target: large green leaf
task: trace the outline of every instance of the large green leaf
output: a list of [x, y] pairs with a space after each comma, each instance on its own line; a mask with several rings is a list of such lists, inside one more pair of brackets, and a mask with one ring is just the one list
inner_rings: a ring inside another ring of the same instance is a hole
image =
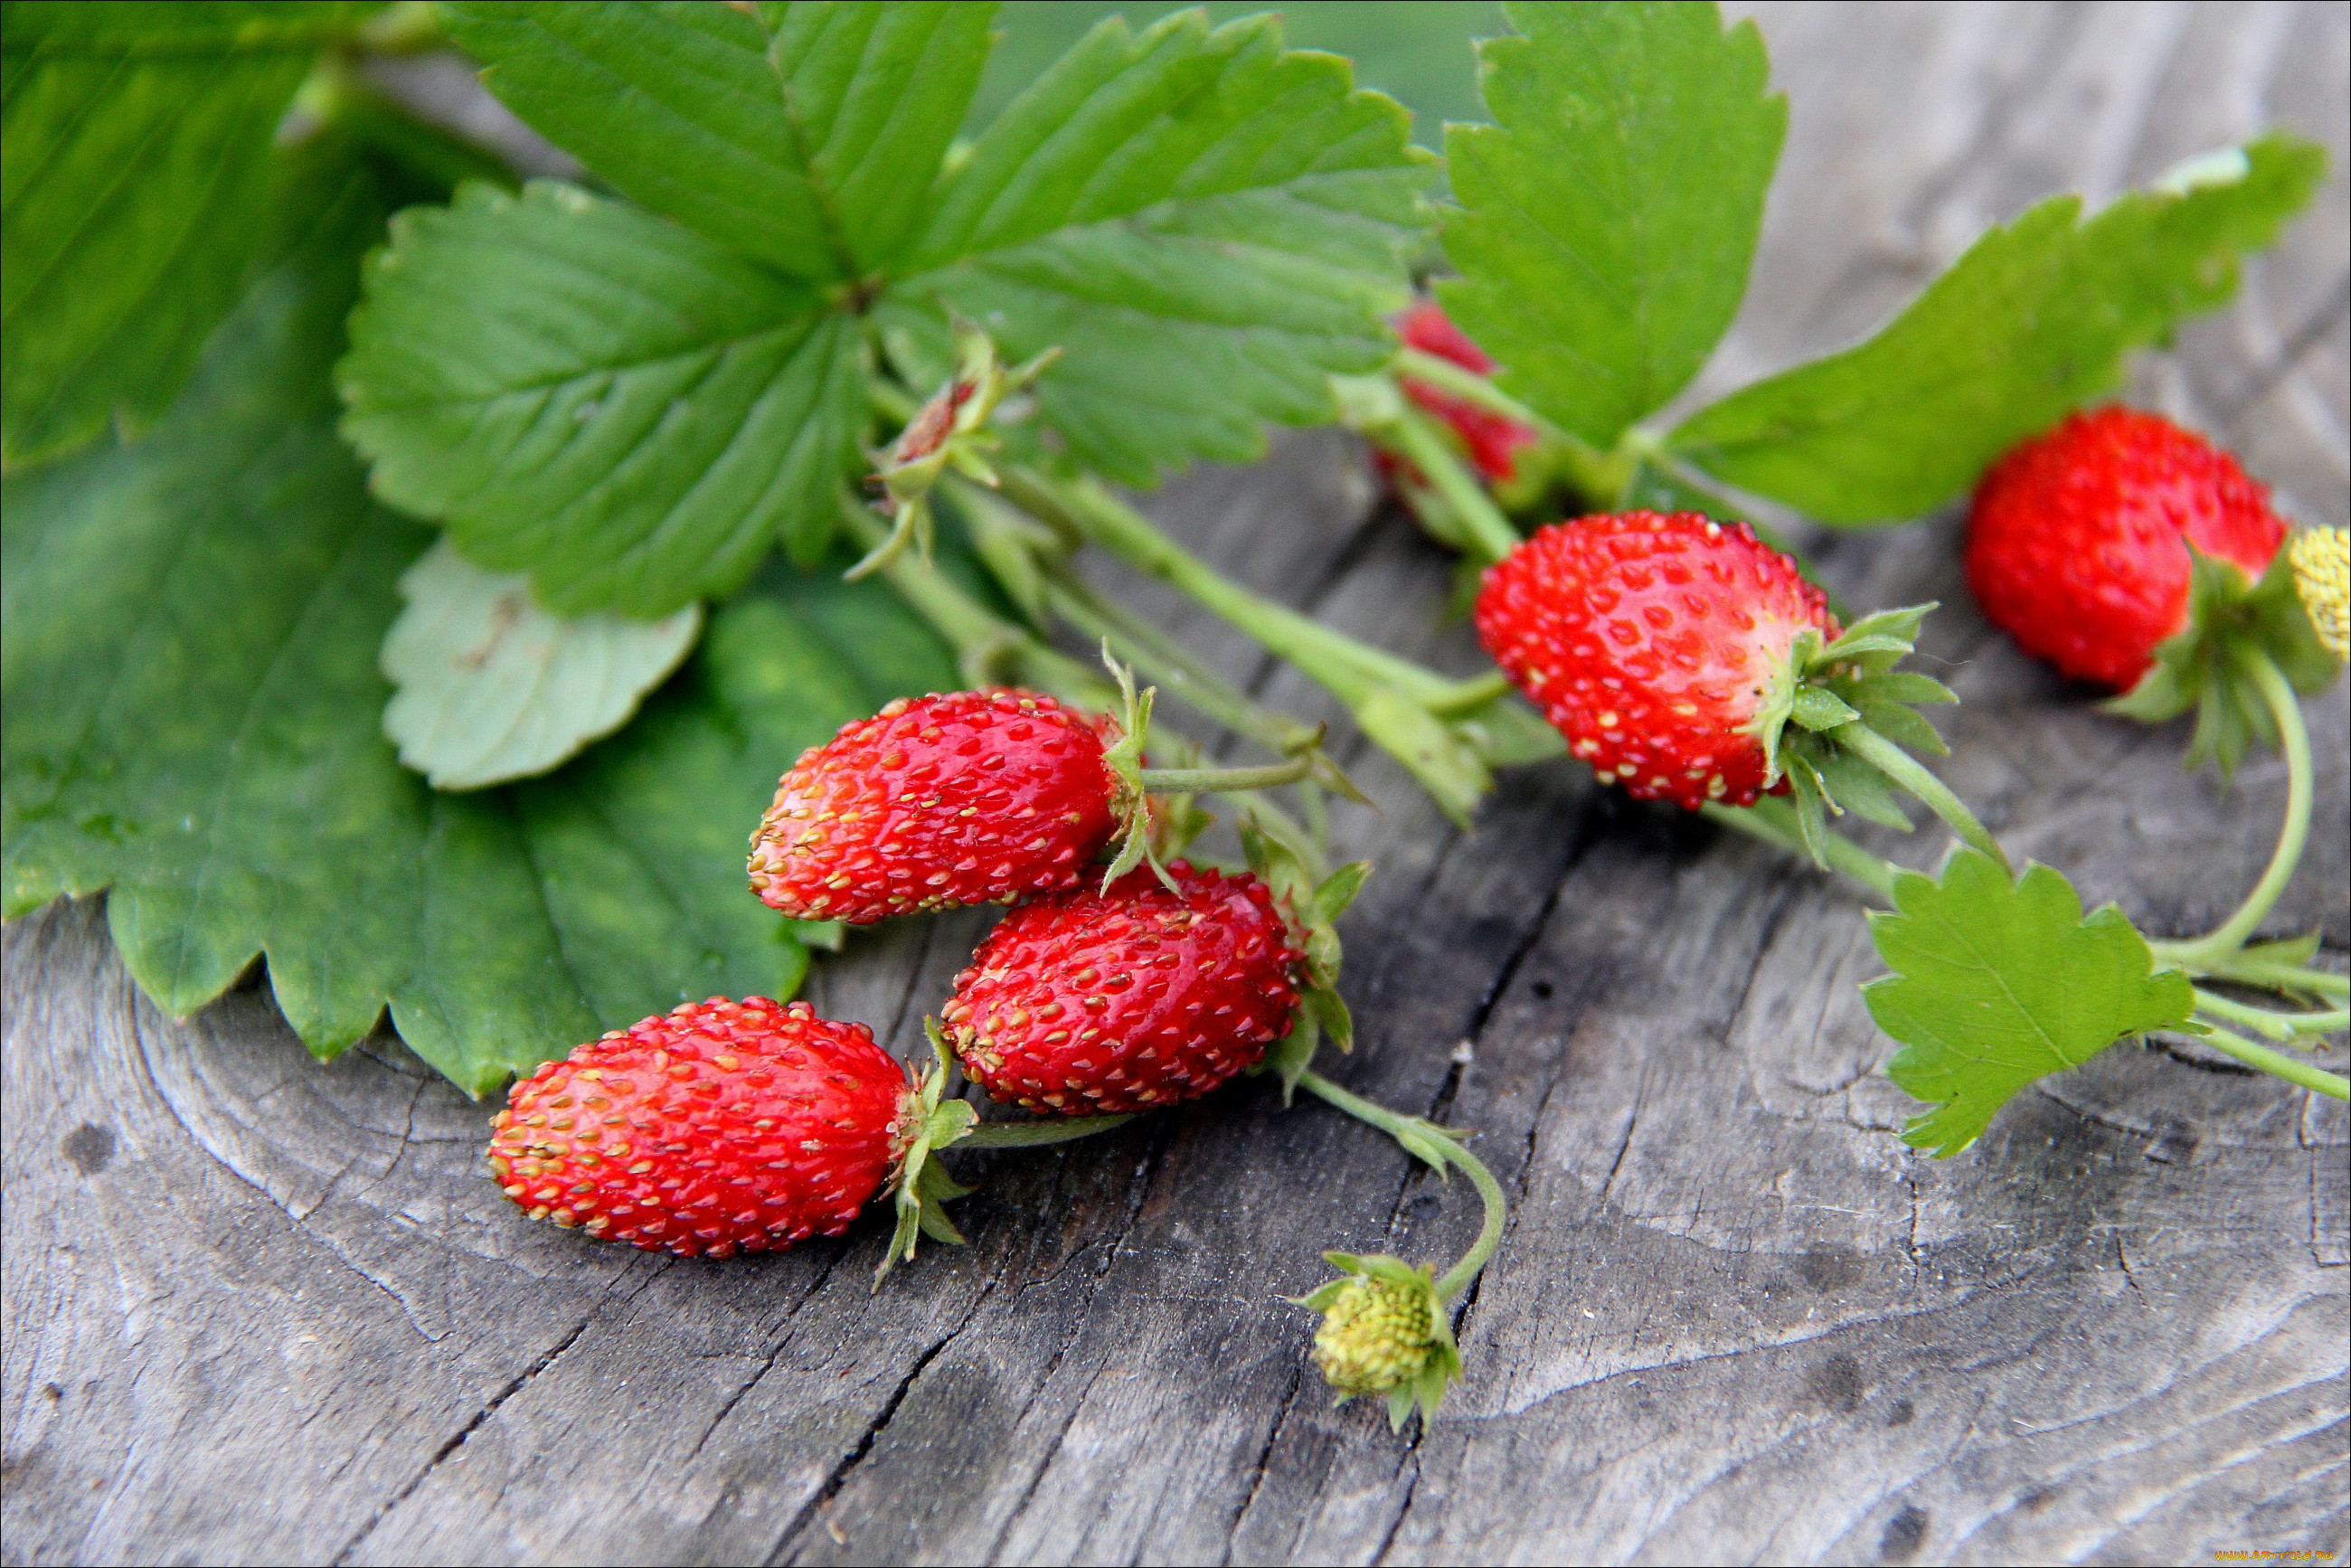
[[368, 299], [351, 321], [351, 352], [337, 371], [350, 411], [344, 431], [373, 462], [377, 494], [422, 517], [444, 519], [466, 556], [486, 568], [529, 571], [541, 601], [567, 615], [605, 609], [652, 618], [738, 587], [780, 535], [810, 559], [831, 535], [839, 485], [853, 465], [865, 413], [856, 323], [811, 292], [643, 211], [557, 183], [534, 183], [518, 198], [483, 184], [465, 187], [452, 206], [413, 208], [393, 221], [392, 244], [368, 267]]
[[1479, 44], [1482, 90], [1497, 125], [1447, 128], [1448, 174], [1460, 208], [1447, 214], [1444, 244], [1461, 277], [1437, 286], [1447, 313], [1503, 366], [1502, 382], [1562, 427], [1604, 451], [1632, 422], [1661, 406], [1691, 380], [1730, 322], [1744, 292], [1769, 185], [1786, 127], [1786, 99], [1769, 92], [1765, 47], [1751, 20], [1725, 31], [1711, 4], [1514, 4], [1505, 11], [1521, 35]]
[[[779, 774], [801, 747], [903, 689], [955, 685], [952, 661], [884, 591], [783, 571], [716, 612], [702, 651], [624, 732], [548, 779], [469, 796], [438, 794], [397, 762], [377, 723], [389, 690], [375, 666], [402, 574], [431, 536], [369, 501], [359, 467], [336, 439], [329, 374], [362, 249], [379, 232], [381, 206], [364, 176], [348, 174], [297, 209], [323, 214], [305, 246], [268, 271], [217, 335], [187, 392], [147, 442], [103, 449], [11, 481], [1, 522], [0, 819], [6, 914], [20, 915], [55, 895], [110, 890], [110, 921], [130, 972], [162, 1008], [182, 1014], [215, 997], [260, 952], [286, 1016], [314, 1051], [330, 1056], [364, 1034], [385, 1009], [419, 1054], [476, 1093], [590, 1035], [695, 997], [789, 992], [807, 962], [796, 928], [762, 908], [744, 885], [745, 842]], [[813, 599], [856, 634], [843, 639], [803, 607]]]
[[2127, 351], [2163, 340], [2183, 318], [2227, 300], [2236, 286], [2239, 254], [2262, 247], [2306, 201], [2325, 169], [2323, 150], [2288, 135], [2273, 134], [2185, 168], [2179, 177], [2124, 196], [2085, 224], [2078, 196], [2056, 196], [1987, 234], [1888, 326], [1862, 344], [1756, 383], [1694, 415], [1672, 434], [1670, 445], [1719, 477], [1794, 506], [1830, 524], [1870, 524], [1917, 517], [1967, 489], [2001, 451], [2118, 382]]
[[42, 459], [97, 436], [113, 417], [136, 430], [162, 411], [186, 379], [207, 336], [234, 303], [261, 227], [270, 177], [272, 132], [320, 47], [373, 6], [339, 4], [10, 4], [0, 11], [0, 451], [10, 465]]
[[898, 255], [918, 226], [942, 160], [985, 66], [993, 4], [795, 4], [791, 5], [465, 3], [442, 6], [453, 37], [487, 64], [484, 81], [507, 106], [630, 196], [792, 277], [824, 283], [861, 279]]
[[1888, 1064], [1888, 1074], [1904, 1091], [1938, 1107], [1906, 1125], [1904, 1140], [1948, 1157], [1976, 1141], [1998, 1109], [2028, 1082], [2079, 1064], [2123, 1037], [2185, 1023], [2194, 1009], [2193, 987], [2179, 970], [2153, 971], [2152, 951], [2125, 916], [2111, 904], [2084, 918], [2079, 899], [2063, 874], [2033, 863], [2015, 881], [1982, 852], [1964, 848], [1954, 852], [1938, 880], [1908, 871], [1897, 875], [1893, 892], [1898, 913], [1871, 912], [1870, 927], [1878, 953], [1895, 972], [1864, 986], [1865, 999], [1878, 1025], [1905, 1046]]
[[938, 196], [932, 217], [878, 312], [886, 343], [897, 330], [937, 340], [948, 308], [980, 322], [1016, 360], [1057, 345], [1065, 355], [1038, 385], [1043, 413], [1078, 460], [1127, 484], [1152, 484], [1161, 469], [1199, 457], [1240, 462], [1263, 452], [1265, 421], [1309, 423], [1333, 417], [1327, 375], [1376, 369], [1394, 346], [1378, 316], [1405, 300], [1404, 251], [1426, 219], [1419, 195], [1431, 161], [1407, 142], [1408, 117], [1391, 99], [1354, 89], [1343, 59], [1282, 49], [1278, 19], [1257, 16], [1211, 30], [1198, 12], [1186, 12], [1134, 35], [1118, 16], [1100, 24], [984, 132]]

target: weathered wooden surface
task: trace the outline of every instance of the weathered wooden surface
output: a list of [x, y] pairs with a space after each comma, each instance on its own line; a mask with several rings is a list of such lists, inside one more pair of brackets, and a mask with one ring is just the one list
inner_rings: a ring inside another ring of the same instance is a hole
[[[2235, 1548], [2344, 1550], [2350, 1131], [2341, 1108], [2185, 1047], [2116, 1051], [2019, 1099], [1978, 1149], [1945, 1164], [1907, 1154], [1888, 1132], [1907, 1111], [1853, 985], [1876, 967], [1851, 896], [1779, 857], [1599, 793], [1562, 765], [1510, 776], [1471, 837], [1452, 832], [1380, 758], [1345, 757], [1386, 810], [1341, 815], [1342, 847], [1381, 866], [1345, 933], [1361, 1047], [1339, 1075], [1369, 1093], [1469, 1126], [1518, 1201], [1512, 1230], [1460, 1321], [1468, 1375], [1429, 1431], [1401, 1441], [1364, 1407], [1336, 1410], [1302, 1357], [1311, 1321], [1277, 1299], [1315, 1282], [1328, 1245], [1449, 1255], [1475, 1224], [1470, 1195], [1415, 1177], [1383, 1139], [1251, 1085], [1070, 1151], [963, 1159], [987, 1184], [961, 1210], [969, 1251], [937, 1250], [869, 1295], [880, 1227], [773, 1259], [684, 1265], [522, 1222], [483, 1175], [486, 1117], [381, 1035], [330, 1068], [310, 1062], [256, 987], [177, 1025], [138, 998], [108, 950], [97, 905], [52, 908], [6, 933], [5, 1552], [7, 1561], [2185, 1561]], [[2320, 5], [1765, 8], [1761, 16], [1794, 119], [1748, 309], [1708, 382], [1732, 382], [1865, 329], [1987, 222], [2067, 183], [2104, 195], [2187, 154], [2283, 120], [2328, 142], [2335, 169], [2314, 213], [2247, 277], [2242, 300], [2145, 368], [2137, 395], [2219, 430], [2309, 517], [2346, 512], [2346, 10]], [[1928, 643], [1963, 695], [1948, 774], [2009, 839], [2161, 933], [2203, 929], [2251, 883], [2273, 835], [2283, 771], [2263, 758], [2230, 796], [2176, 769], [2184, 734], [2105, 720], [1973, 617], [1945, 522], [1826, 544], [1820, 559], [1856, 603], [1944, 599]], [[1353, 630], [1464, 671], [1476, 656], [1460, 628], [1433, 632], [1444, 562], [1386, 513], [1344, 441], [1314, 435], [1255, 471], [1197, 474], [1156, 503], [1158, 515], [1234, 571]], [[984, 916], [913, 924], [855, 945], [813, 983], [821, 1009], [870, 1021], [904, 1052], [986, 923]], [[2322, 784], [2314, 852], [2273, 926], [2351, 941], [2344, 696], [2311, 703]], [[1173, 604], [1167, 618], [1279, 703], [1320, 716], [1317, 695]]]

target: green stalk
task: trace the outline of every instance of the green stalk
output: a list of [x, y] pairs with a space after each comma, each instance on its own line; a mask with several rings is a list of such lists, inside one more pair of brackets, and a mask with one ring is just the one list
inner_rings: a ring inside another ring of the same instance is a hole
[[[880, 569], [883, 578], [956, 651], [962, 674], [976, 684], [1014, 683], [1046, 691], [1065, 700], [1096, 711], [1117, 711], [1120, 695], [1100, 672], [1047, 645], [1024, 628], [991, 612], [926, 561], [903, 554]], [[843, 496], [840, 512], [860, 548], [872, 549], [887, 537], [888, 529], [871, 511]]]
[[1356, 1095], [1310, 1070], [1301, 1073], [1296, 1084], [1343, 1112], [1388, 1134], [1418, 1157], [1426, 1157], [1420, 1151], [1431, 1145], [1471, 1178], [1484, 1204], [1484, 1223], [1468, 1252], [1435, 1283], [1439, 1301], [1447, 1301], [1466, 1289], [1499, 1248], [1507, 1221], [1507, 1202], [1499, 1183], [1485, 1165], [1443, 1131], [1419, 1117], [1406, 1116]]
[[2273, 1040], [2289, 1043], [2304, 1037], [2321, 1036], [2351, 1027], [2351, 1009], [2341, 1009], [2298, 1013], [2284, 1013], [2247, 1004], [2198, 988], [2194, 988], [2197, 1010], [2255, 1030]]
[[1401, 417], [1384, 431], [1423, 476], [1432, 484], [1467, 529], [1479, 558], [1488, 566], [1499, 562], [1517, 548], [1522, 538], [1496, 506], [1481, 483], [1469, 476], [1428, 416], [1416, 406], [1405, 400]]
[[2283, 992], [2304, 991], [2339, 1000], [2351, 999], [2351, 977], [2246, 956], [2241, 951], [2203, 968], [2180, 964], [2170, 954], [2171, 944], [2150, 943], [2161, 965], [2185, 968], [2207, 977]]
[[1006, 494], [1030, 511], [1066, 518], [1083, 535], [1137, 570], [1176, 587], [1316, 680], [1353, 706], [1378, 686], [1390, 685], [1420, 703], [1442, 703], [1458, 697], [1467, 683], [1453, 681], [1336, 631], [1226, 580], [1090, 477], [1060, 484], [1023, 466], [1008, 465], [1002, 475]]
[[1834, 740], [1868, 762], [1912, 793], [1948, 824], [1964, 841], [1991, 857], [2012, 879], [2015, 873], [2002, 849], [1967, 806], [1930, 771], [1898, 747], [1857, 719], [1824, 732]]
[[1394, 374], [1421, 382], [1486, 410], [1531, 427], [1562, 456], [1570, 485], [1587, 504], [1604, 510], [1618, 507], [1641, 459], [1655, 439], [1633, 430], [1614, 451], [1604, 453], [1562, 429], [1478, 373], [1419, 350], [1402, 348], [1391, 367]]
[[2250, 671], [2277, 726], [2288, 768], [2288, 799], [2280, 838], [2265, 873], [2234, 915], [2208, 936], [2183, 943], [2155, 944], [2160, 959], [2188, 969], [2206, 969], [2241, 949], [2254, 933], [2290, 882], [2304, 847], [2313, 808], [2313, 763], [2309, 739], [2294, 693], [2266, 651], [2254, 650]]
[[1223, 793], [1251, 791], [1297, 783], [1308, 778], [1313, 771], [1314, 760], [1311, 755], [1301, 755], [1281, 763], [1251, 768], [1143, 768], [1139, 771], [1144, 789], [1147, 793], [1161, 794], [1213, 792]]
[[2340, 1101], [2351, 1101], [2351, 1081], [2294, 1058], [2289, 1057], [2220, 1029], [2208, 1026], [2210, 1032], [2197, 1037], [2251, 1066]]
[[[1811, 854], [1793, 819], [1793, 809], [1784, 800], [1766, 796], [1749, 807], [1738, 808], [1709, 800], [1698, 809], [1708, 819], [1809, 859]], [[1896, 867], [1833, 831], [1823, 835], [1823, 853], [1831, 867], [1853, 879], [1891, 903]]]
[[1500, 390], [1489, 378], [1444, 358], [1405, 346], [1399, 350], [1392, 367], [1395, 375], [1423, 382], [1444, 392], [1557, 439], [1572, 439], [1531, 408]]

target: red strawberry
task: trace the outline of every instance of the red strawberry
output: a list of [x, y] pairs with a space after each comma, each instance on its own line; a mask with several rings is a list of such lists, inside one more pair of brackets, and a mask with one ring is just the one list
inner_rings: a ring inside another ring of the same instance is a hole
[[832, 740], [806, 751], [785, 777], [752, 841], [749, 883], [765, 903], [794, 918], [869, 923], [910, 911], [946, 908], [1073, 886], [1132, 809], [1130, 789], [1104, 756], [1122, 730], [1107, 718], [1064, 707], [1050, 696], [1012, 688], [895, 700], [871, 719], [845, 725]]
[[[1428, 382], [1405, 376], [1398, 378], [1403, 392], [1424, 409], [1447, 423], [1459, 436], [1478, 470], [1489, 481], [1507, 481], [1516, 475], [1515, 452], [1538, 441], [1534, 429], [1447, 392]], [[1455, 326], [1434, 301], [1422, 301], [1405, 312], [1395, 324], [1406, 346], [1450, 361], [1479, 375], [1490, 375], [1495, 362]]]
[[960, 977], [943, 1018], [966, 1071], [997, 1098], [1040, 1111], [1123, 1113], [1205, 1094], [1256, 1061], [1290, 1028], [1303, 960], [1268, 886], [1254, 875], [1196, 872], [1180, 859], [1169, 866], [1180, 892], [1170, 892], [1145, 868], [1126, 875], [1104, 894], [1090, 887], [1023, 902], [1000, 923]]
[[691, 1003], [580, 1047], [516, 1084], [494, 1124], [489, 1159], [507, 1196], [533, 1217], [651, 1249], [716, 1258], [788, 1246], [812, 1234], [840, 1235], [883, 1186], [922, 1125], [925, 1113], [904, 1069], [876, 1045], [865, 1026], [821, 1020], [804, 1001], [785, 1006], [756, 997]]
[[1699, 514], [1633, 511], [1546, 527], [1487, 571], [1476, 611], [1476, 629], [1489, 652], [1603, 779], [1617, 779], [1637, 799], [1665, 799], [1693, 810], [1708, 800], [1750, 805], [1767, 786], [1768, 757], [1753, 727], [1800, 632], [1811, 626], [1830, 641], [1839, 633], [1820, 591], [1803, 580], [1790, 559], [1761, 543], [1744, 524], [1719, 524]]
[[1987, 617], [2070, 676], [2127, 691], [2147, 672], [2157, 645], [2188, 628], [2192, 565], [2189, 548], [2235, 565], [2258, 583], [2285, 536], [2286, 526], [2269, 507], [2266, 489], [2247, 476], [2231, 455], [2158, 416], [2116, 406], [2070, 416], [2053, 431], [2015, 447], [1987, 474], [1974, 497], [1965, 559], [1970, 584]]

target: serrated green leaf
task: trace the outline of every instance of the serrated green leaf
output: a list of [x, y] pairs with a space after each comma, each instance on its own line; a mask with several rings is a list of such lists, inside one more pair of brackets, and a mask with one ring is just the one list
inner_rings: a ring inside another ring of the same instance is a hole
[[1952, 854], [1938, 881], [1907, 871], [1897, 875], [1893, 894], [1899, 913], [1871, 913], [1869, 925], [1878, 954], [1896, 973], [1865, 984], [1864, 997], [1878, 1026], [1904, 1045], [1886, 1067], [1890, 1078], [1907, 1092], [1938, 1107], [1906, 1126], [1904, 1140], [1947, 1158], [1977, 1140], [1999, 1108], [2028, 1082], [2078, 1065], [2121, 1038], [2184, 1024], [2194, 1009], [2193, 987], [2177, 969], [2156, 973], [2147, 944], [2112, 904], [2084, 918], [2074, 890], [2058, 872], [2032, 862], [2014, 883], [1986, 854], [1964, 847]]
[[1245, 462], [1263, 453], [1265, 423], [1310, 423], [1333, 416], [1329, 375], [1371, 371], [1389, 358], [1394, 340], [1379, 319], [1406, 299], [1403, 252], [1426, 220], [1418, 194], [1431, 161], [1406, 142], [1407, 115], [1388, 99], [1353, 89], [1347, 64], [1337, 57], [1282, 50], [1278, 19], [1255, 16], [1210, 30], [1200, 12], [1185, 12], [1133, 35], [1121, 16], [1107, 17], [989, 126], [940, 191], [929, 224], [874, 314], [883, 340], [937, 340], [948, 308], [981, 324], [1016, 361], [1058, 345], [1066, 355], [1037, 387], [1042, 414], [1078, 461], [1125, 484], [1151, 485], [1162, 470], [1196, 459]]
[[2247, 144], [2241, 179], [2130, 193], [2084, 224], [2078, 196], [2056, 196], [1987, 234], [1888, 326], [1862, 344], [1754, 384], [1693, 415], [1671, 434], [1669, 446], [1712, 475], [1836, 525], [1867, 525], [1918, 517], [1968, 488], [1999, 453], [2118, 382], [2127, 351], [2162, 340], [2184, 318], [2223, 303], [2235, 289], [2239, 255], [2266, 246], [2317, 184], [2325, 157], [2316, 145], [2277, 132]]
[[564, 184], [539, 183], [517, 198], [485, 185], [467, 186], [451, 206], [410, 209], [392, 224], [392, 243], [367, 266], [367, 301], [352, 317], [352, 350], [336, 371], [349, 411], [343, 430], [372, 462], [375, 492], [403, 510], [444, 521], [467, 557], [492, 570], [528, 571], [541, 602], [564, 615], [609, 610], [650, 619], [736, 590], [781, 534], [803, 561], [821, 553], [834, 528], [837, 487], [858, 465], [857, 439], [866, 422], [856, 325], [804, 287], [779, 278], [669, 223]]
[[821, 284], [860, 280], [896, 258], [922, 223], [944, 157], [986, 64], [994, 4], [801, 4], [740, 8], [707, 4], [456, 4], [442, 5], [452, 38], [485, 62], [484, 84], [517, 114], [632, 198], [789, 276]]
[[1770, 93], [1763, 41], [1751, 20], [1725, 30], [1713, 5], [1518, 4], [1505, 9], [1520, 36], [1479, 44], [1480, 88], [1497, 125], [1447, 127], [1447, 172], [1461, 208], [1445, 220], [1446, 252], [1462, 277], [1437, 287], [1450, 316], [1503, 366], [1500, 383], [1566, 430], [1604, 452], [1631, 423], [1662, 406], [1695, 375], [1730, 321], [1742, 297], [1788, 111], [1784, 97]]
[[[377, 721], [389, 691], [375, 665], [401, 575], [430, 536], [368, 502], [360, 469], [335, 436], [329, 379], [362, 250], [380, 235], [381, 204], [365, 173], [348, 172], [304, 198], [319, 223], [310, 246], [266, 276], [217, 335], [186, 394], [145, 443], [100, 450], [10, 481], [0, 522], [0, 875], [12, 917], [57, 894], [110, 891], [109, 919], [131, 974], [164, 1010], [182, 1015], [214, 998], [261, 952], [287, 1019], [314, 1052], [329, 1057], [367, 1033], [385, 1009], [418, 1054], [475, 1093], [607, 1028], [709, 994], [790, 994], [807, 962], [804, 947], [742, 887], [743, 839], [796, 751], [893, 694], [857, 662], [862, 647], [928, 648], [929, 684], [952, 685], [952, 661], [886, 592], [792, 573], [716, 612], [700, 655], [625, 731], [549, 778], [468, 797], [437, 794], [399, 764]], [[854, 598], [861, 639], [837, 646], [793, 606], [805, 594]]]
[[323, 43], [350, 29], [373, 5], [329, 4], [13, 4], [0, 11], [0, 55], [5, 57], [0, 111], [0, 454], [11, 466], [50, 457], [99, 435], [112, 419], [138, 431], [162, 412], [186, 381], [208, 335], [236, 301], [244, 274], [267, 225], [273, 132]]
[[634, 621], [607, 612], [575, 619], [552, 616], [531, 601], [526, 577], [487, 571], [468, 562], [444, 539], [427, 551], [399, 580], [405, 605], [386, 635], [379, 664], [397, 689], [384, 711], [384, 732], [400, 747], [401, 760], [443, 789], [470, 789], [545, 773], [626, 722], [645, 695], [678, 666], [701, 630], [702, 612], [698, 602], [657, 622]]

